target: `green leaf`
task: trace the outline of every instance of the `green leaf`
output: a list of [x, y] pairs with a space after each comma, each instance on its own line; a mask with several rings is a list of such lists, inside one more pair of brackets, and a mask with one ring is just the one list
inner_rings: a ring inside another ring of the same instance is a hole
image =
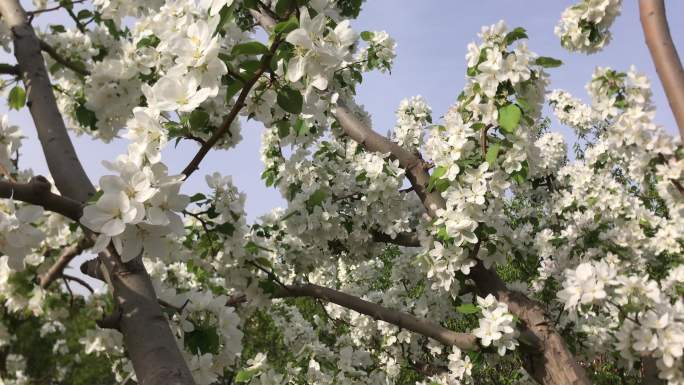
[[200, 129], [205, 128], [209, 121], [209, 114], [202, 110], [197, 109], [192, 112], [189, 117], [189, 122], [191, 129], [196, 130]]
[[206, 198], [206, 196], [204, 194], [200, 193], [196, 193], [190, 197], [190, 202], [192, 203], [207, 199]]
[[84, 10], [80, 10], [77, 15], [77, 19], [81, 20], [84, 19], [91, 17], [93, 16], [92, 12], [86, 9], [82, 9]]
[[427, 188], [430, 193], [433, 189], [436, 181], [439, 180], [442, 176], [446, 174], [447, 170], [448, 169], [442, 166], [438, 166], [433, 172], [430, 176], [429, 182]]
[[275, 25], [274, 30], [273, 30], [275, 34], [287, 34], [292, 31], [298, 28], [299, 27], [299, 23], [296, 17], [292, 16], [288, 19], [288, 20], [280, 22], [279, 23]]
[[507, 46], [519, 39], [528, 38], [528, 36], [525, 29], [521, 27], [517, 27], [507, 34], [504, 38], [504, 42]]
[[220, 338], [215, 327], [199, 327], [195, 324], [195, 329], [191, 332], [185, 333], [184, 338], [185, 345], [192, 353], [199, 354], [209, 353], [216, 354], [219, 352], [220, 344]]
[[252, 241], [249, 241], [244, 247], [247, 252], [254, 255], [258, 253], [259, 247], [257, 244]]
[[295, 121], [294, 130], [297, 136], [303, 136], [309, 133], [309, 128], [305, 121], [303, 119], [299, 118]]
[[360, 33], [360, 37], [365, 41], [370, 41], [373, 37], [373, 32], [368, 31], [364, 31]]
[[160, 39], [156, 36], [154, 35], [150, 35], [143, 38], [138, 42], [136, 46], [137, 48], [150, 47], [155, 47], [160, 43]]
[[492, 145], [491, 145], [487, 151], [486, 156], [486, 160], [490, 167], [494, 165], [496, 161], [499, 151], [501, 146], [500, 143], [496, 143]]
[[271, 51], [263, 44], [257, 41], [252, 41], [246, 43], [238, 44], [234, 46], [231, 52], [233, 56], [244, 55], [256, 55], [267, 54]]
[[294, 114], [298, 114], [302, 112], [303, 98], [300, 92], [292, 88], [288, 87], [284, 87], [279, 90], [277, 97], [277, 102], [280, 107], [287, 112]]
[[477, 306], [473, 304], [463, 304], [459, 306], [455, 309], [460, 313], [465, 314], [473, 314], [478, 312], [479, 310], [478, 306]]
[[232, 236], [235, 230], [235, 226], [232, 224], [228, 222], [222, 224], [215, 227], [215, 230], [219, 231], [220, 233], [225, 234], [229, 236]]
[[322, 189], [318, 189], [313, 193], [311, 195], [307, 200], [306, 203], [307, 209], [311, 210], [315, 207], [321, 205], [324, 200], [326, 199], [327, 195], [326, 191]]
[[226, 102], [229, 102], [243, 87], [243, 82], [239, 80], [235, 80], [227, 86], [226, 93], [226, 99], [225, 97]]
[[517, 105], [513, 104], [509, 104], [499, 108], [498, 111], [498, 123], [501, 128], [505, 131], [509, 133], [513, 133], [518, 126], [520, 122], [522, 115], [522, 111]]
[[86, 108], [83, 104], [79, 104], [75, 110], [75, 115], [77, 120], [81, 126], [89, 128], [92, 130], [98, 130], [96, 125], [97, 121], [96, 113]]
[[9, 94], [8, 104], [10, 109], [18, 110], [23, 108], [26, 102], [26, 94], [23, 88], [19, 86], [14, 86], [11, 90]]
[[275, 11], [278, 15], [283, 16], [289, 11], [294, 7], [292, 6], [297, 4], [292, 0], [279, 0], [276, 4]]
[[278, 130], [278, 134], [281, 139], [287, 137], [290, 133], [290, 123], [287, 121], [279, 121], [275, 124]]
[[558, 67], [562, 65], [562, 61], [554, 58], [541, 56], [536, 59], [535, 64], [539, 65], [545, 68], [553, 68]]
[[64, 26], [62, 25], [51, 25], [48, 27], [52, 30], [50, 31], [54, 34], [67, 32]]

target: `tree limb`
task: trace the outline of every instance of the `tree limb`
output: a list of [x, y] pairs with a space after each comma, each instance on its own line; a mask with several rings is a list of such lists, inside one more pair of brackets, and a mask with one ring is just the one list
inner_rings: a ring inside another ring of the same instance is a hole
[[640, 17], [645, 39], [662, 85], [679, 129], [680, 135], [684, 142], [684, 70], [672, 39], [667, 20], [664, 0], [640, 0]]
[[41, 176], [35, 176], [27, 183], [17, 183], [0, 180], [0, 198], [12, 199], [43, 207], [46, 210], [58, 213], [68, 218], [78, 222], [82, 214], [82, 204], [79, 202], [67, 197], [55, 194], [50, 191], [51, 185], [49, 181]]
[[18, 65], [13, 65], [5, 63], [0, 63], [0, 74], [5, 74], [17, 76], [20, 76], [21, 74], [20, 70]]
[[92, 246], [92, 240], [88, 237], [84, 237], [75, 244], [65, 247], [62, 251], [58, 258], [45, 274], [40, 277], [40, 286], [44, 289], [48, 287], [52, 282], [62, 276], [63, 276], [63, 271], [73, 259]]
[[27, 103], [36, 127], [47, 161], [48, 167], [58, 189], [62, 195], [78, 201], [85, 202], [95, 191], [80, 163], [68, 135], [61, 115], [56, 103], [49, 77], [41, 52], [41, 44], [32, 27], [27, 21], [26, 14], [18, 0], [1, 0], [0, 5], [0, 11], [3, 19], [11, 29], [14, 42], [14, 53], [20, 69], [27, 94]]
[[273, 298], [304, 297], [309, 297], [321, 299], [355, 311], [371, 317], [397, 326], [436, 340], [448, 346], [454, 345], [465, 351], [479, 350], [480, 348], [474, 335], [467, 333], [461, 333], [450, 330], [428, 320], [416, 317], [410, 314], [383, 307], [379, 305], [339, 291], [312, 284], [305, 284], [301, 285], [291, 285], [276, 288]]
[[525, 368], [534, 379], [541, 384], [561, 385], [566, 384], [590, 384], [584, 370], [578, 363], [574, 356], [568, 349], [563, 339], [554, 328], [541, 305], [519, 292], [509, 290], [499, 276], [495, 272], [485, 268], [480, 260], [472, 270], [469, 277], [473, 279], [481, 295], [493, 294], [499, 301], [506, 303], [509, 311], [519, 317], [524, 323], [521, 332], [529, 331], [532, 336], [541, 342], [542, 349], [535, 352], [529, 352], [523, 361]]
[[427, 188], [430, 177], [427, 171], [430, 165], [419, 156], [407, 150], [366, 126], [357, 118], [353, 114], [346, 106], [338, 102], [334, 115], [338, 121], [344, 133], [357, 142], [368, 151], [384, 154], [390, 154], [390, 157], [399, 161], [400, 166], [405, 169], [407, 177], [431, 217], [435, 217], [438, 209], [445, 209], [446, 203], [438, 191], [434, 190], [429, 192]]

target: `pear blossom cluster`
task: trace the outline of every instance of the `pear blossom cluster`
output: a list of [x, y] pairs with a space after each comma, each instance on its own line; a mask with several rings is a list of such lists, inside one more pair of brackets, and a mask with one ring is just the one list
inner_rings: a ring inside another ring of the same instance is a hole
[[500, 356], [504, 356], [507, 350], [514, 350], [518, 344], [516, 338], [518, 333], [515, 328], [513, 315], [509, 313], [507, 305], [497, 301], [493, 295], [489, 294], [486, 298], [477, 297], [478, 306], [482, 314], [482, 318], [479, 319], [479, 326], [473, 330], [473, 334], [481, 340], [481, 344], [486, 347], [491, 346], [495, 347]]
[[393, 140], [401, 145], [406, 149], [414, 151], [420, 148], [423, 144], [424, 128], [432, 122], [431, 109], [420, 95], [409, 99], [403, 99], [396, 113], [397, 119], [397, 124], [393, 131]]
[[609, 29], [617, 16], [619, 16], [622, 0], [583, 0], [569, 7], [562, 13], [561, 18], [554, 30], [555, 34], [560, 38], [562, 46], [571, 51], [577, 51], [585, 53], [594, 53], [602, 49], [611, 40], [611, 34]]
[[361, 62], [365, 71], [376, 69], [382, 72], [390, 70], [396, 55], [396, 41], [385, 31], [366, 31], [361, 34], [361, 38], [368, 42], [368, 46], [362, 49], [357, 56], [357, 61]]

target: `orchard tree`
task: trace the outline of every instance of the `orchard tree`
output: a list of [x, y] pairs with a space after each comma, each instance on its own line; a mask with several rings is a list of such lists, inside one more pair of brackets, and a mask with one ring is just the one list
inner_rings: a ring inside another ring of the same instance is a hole
[[[367, 71], [390, 71], [395, 55], [395, 41], [383, 31], [353, 31], [349, 22], [361, 11], [362, 0], [113, 0], [40, 2], [28, 13], [17, 0], [0, 0], [1, 43], [17, 60], [0, 66], [10, 109], [29, 109], [51, 174], [38, 176], [19, 164], [23, 132], [4, 117], [0, 122], [0, 299], [0, 384], [427, 384], [684, 384], [684, 147], [655, 123], [649, 80], [636, 71], [598, 67], [587, 85], [590, 105], [562, 90], [547, 90], [550, 69], [563, 63], [528, 49], [526, 29], [498, 24], [484, 27], [467, 49], [466, 86], [439, 122], [421, 97], [406, 98], [398, 107], [396, 125], [387, 137], [372, 131], [370, 117], [353, 99]], [[261, 158], [265, 185], [279, 189], [288, 205], [247, 224], [244, 197], [227, 175], [207, 174], [208, 194], [180, 192], [186, 178], [200, 170], [207, 152], [228, 150], [240, 142], [240, 117], [262, 122]], [[684, 73], [670, 37], [662, 0], [639, 1], [645, 38], [682, 136], [684, 132]], [[621, 0], [583, 0], [564, 11], [555, 31], [563, 48], [587, 55], [609, 43], [611, 24], [620, 12]], [[104, 164], [110, 173], [94, 184], [83, 171], [68, 131], [108, 142], [118, 136], [129, 139], [127, 152]], [[197, 153], [182, 171], [166, 168], [160, 150], [184, 140], [196, 142]], [[75, 257], [87, 250], [97, 256], [81, 265], [82, 273], [102, 281], [107, 289], [79, 296], [74, 285], [91, 288], [82, 278], [63, 271]], [[546, 103], [559, 121], [574, 130], [578, 140], [571, 151], [541, 111]], [[64, 12], [75, 28], [55, 24], [36, 32], [31, 21], [46, 12]]]

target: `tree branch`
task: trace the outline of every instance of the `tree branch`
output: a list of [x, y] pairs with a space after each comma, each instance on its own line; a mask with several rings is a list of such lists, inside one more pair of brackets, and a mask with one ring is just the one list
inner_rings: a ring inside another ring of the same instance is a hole
[[664, 0], [640, 0], [640, 17], [645, 39], [662, 85], [679, 129], [680, 135], [684, 142], [684, 70], [672, 39], [667, 20]]
[[88, 237], [84, 237], [75, 244], [68, 246], [62, 250], [62, 252], [55, 263], [51, 266], [47, 272], [40, 277], [40, 286], [44, 289], [48, 287], [52, 282], [62, 276], [63, 276], [63, 271], [71, 261], [85, 250], [89, 248], [93, 245], [92, 240]]
[[83, 76], [87, 76], [91, 73], [80, 63], [71, 61], [58, 53], [56, 49], [43, 40], [39, 40], [41, 50], [45, 52], [57, 62], [62, 65]]
[[476, 336], [468, 333], [461, 333], [450, 330], [428, 320], [416, 317], [410, 314], [386, 308], [382, 306], [339, 291], [312, 284], [292, 285], [277, 288], [273, 298], [304, 297], [310, 297], [328, 301], [371, 317], [397, 326], [436, 340], [448, 346], [454, 345], [465, 351], [480, 350]]
[[399, 161], [400, 166], [404, 169], [409, 180], [415, 191], [431, 217], [435, 217], [437, 209], [445, 209], [446, 203], [439, 192], [435, 190], [428, 192], [427, 188], [430, 176], [427, 171], [430, 165], [419, 156], [407, 150], [383, 136], [382, 136], [363, 124], [347, 107], [338, 102], [334, 115], [338, 121], [344, 133], [357, 142], [367, 151], [385, 154], [390, 154], [390, 157]]
[[66, 130], [63, 120], [56, 103], [49, 77], [41, 52], [41, 45], [32, 27], [27, 21], [26, 15], [18, 0], [1, 0], [0, 5], [0, 11], [3, 19], [12, 30], [14, 43], [14, 53], [20, 69], [27, 94], [27, 104], [33, 118], [43, 150], [47, 160], [48, 167], [58, 189], [62, 195], [78, 201], [85, 202], [95, 191], [80, 163]]
[[54, 194], [50, 191], [51, 185], [48, 180], [41, 176], [35, 176], [27, 183], [17, 183], [0, 180], [0, 198], [12, 199], [43, 207], [46, 210], [58, 213], [68, 218], [78, 222], [82, 214], [82, 204], [79, 202], [64, 196]]
[[568, 349], [562, 337], [555, 331], [542, 306], [521, 293], [509, 290], [496, 272], [486, 269], [480, 260], [472, 270], [469, 277], [473, 279], [481, 295], [493, 294], [499, 301], [506, 303], [510, 312], [520, 318], [524, 323], [521, 329], [521, 333], [529, 331], [529, 335], [540, 341], [541, 350], [529, 352], [523, 361], [525, 368], [534, 379], [541, 384], [561, 385], [566, 384], [590, 384], [583, 368], [578, 363], [574, 356]]
[[209, 151], [228, 131], [230, 126], [237, 117], [240, 111], [245, 105], [245, 101], [250, 91], [257, 81], [269, 66], [272, 57], [282, 40], [277, 36], [271, 46], [268, 54], [263, 55], [259, 67], [251, 78], [244, 85], [234, 105], [220, 126], [205, 143], [203, 143], [197, 153], [182, 172], [186, 179], [196, 170], [198, 169], [199, 165]]
[[0, 74], [5, 74], [17, 76], [21, 76], [21, 73], [18, 65], [13, 65], [4, 63], [0, 63]]

